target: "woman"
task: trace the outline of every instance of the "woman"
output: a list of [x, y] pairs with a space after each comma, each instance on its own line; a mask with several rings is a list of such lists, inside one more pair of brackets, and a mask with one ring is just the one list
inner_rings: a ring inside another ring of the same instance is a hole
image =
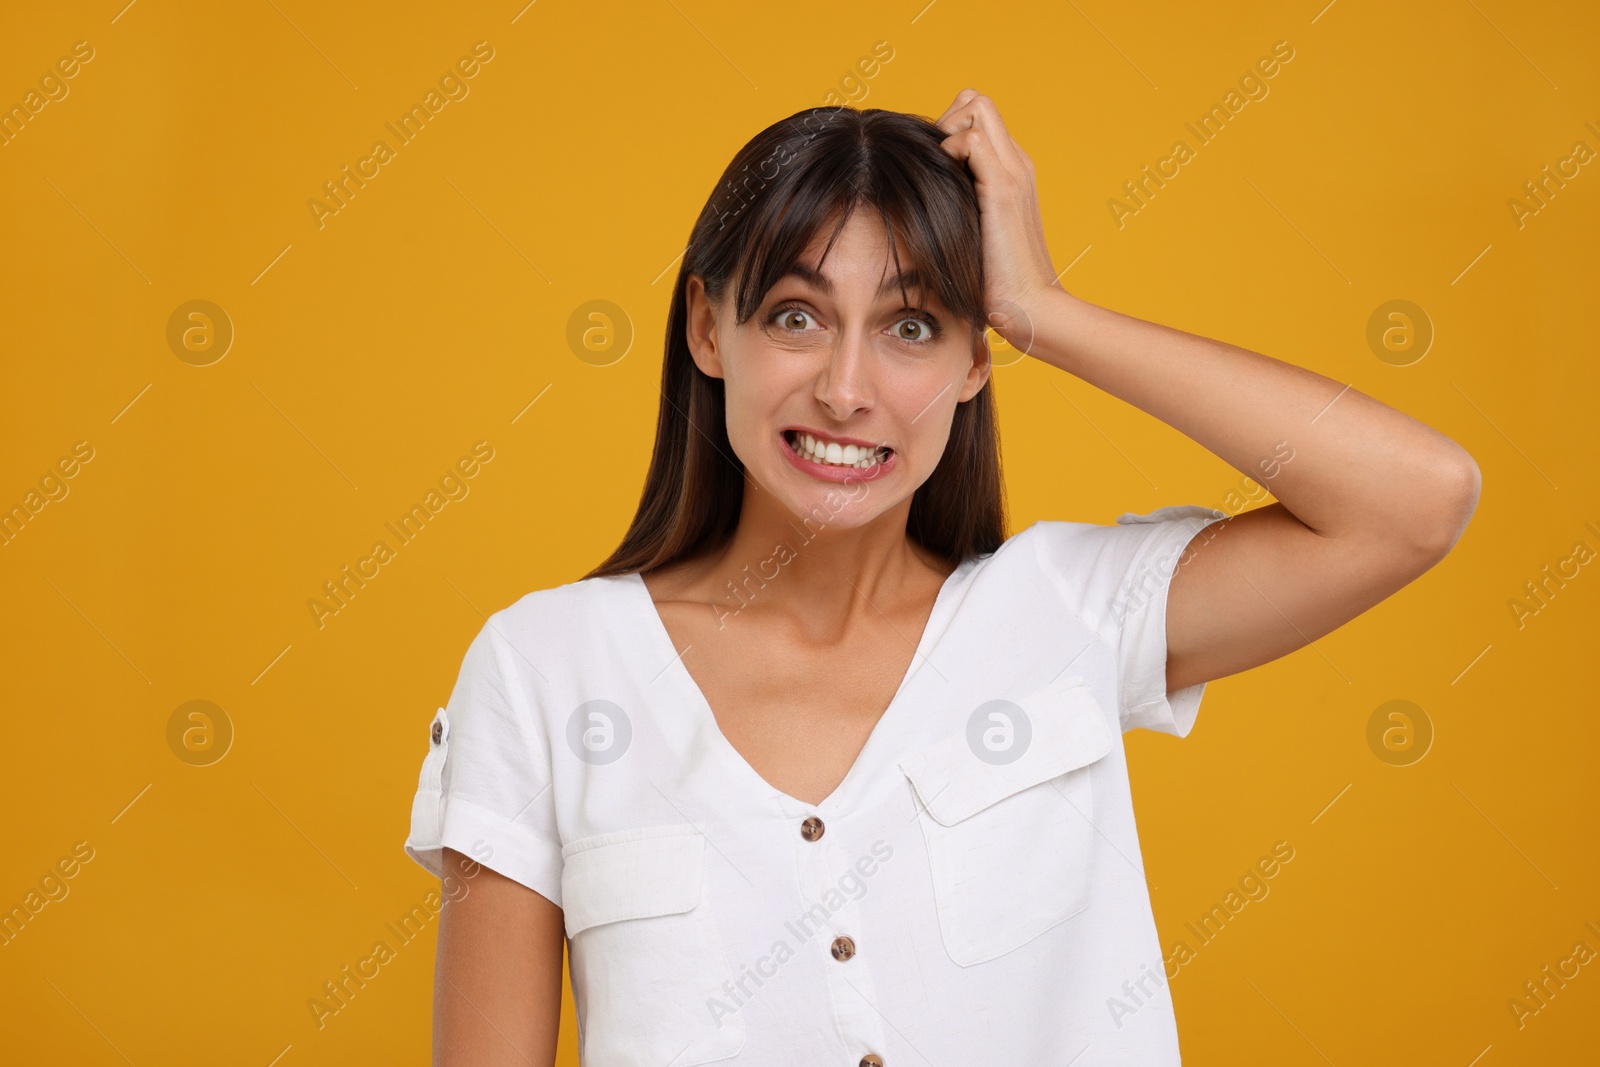
[[[1412, 581], [1447, 554], [1476, 506], [1479, 470], [1460, 446], [1340, 382], [1257, 354], [1101, 309], [1063, 291], [1045, 245], [1032, 166], [987, 97], [966, 89], [937, 122], [880, 110], [811, 108], [762, 132], [737, 155], [695, 226], [672, 299], [656, 446], [640, 507], [619, 549], [583, 580], [530, 594], [493, 616], [470, 646], [448, 705], [436, 715], [406, 851], [447, 881], [435, 994], [435, 1063], [552, 1064], [567, 937], [584, 1064], [973, 1064], [1178, 1064], [1177, 1036], [1137, 841], [1121, 733], [1139, 727], [1186, 736], [1207, 682], [1275, 659], [1334, 629]], [[1235, 516], [1185, 504], [1120, 518], [1115, 526], [1051, 520], [1006, 538], [986, 323], [1017, 348], [1147, 411], [1270, 486], [1279, 501]]]

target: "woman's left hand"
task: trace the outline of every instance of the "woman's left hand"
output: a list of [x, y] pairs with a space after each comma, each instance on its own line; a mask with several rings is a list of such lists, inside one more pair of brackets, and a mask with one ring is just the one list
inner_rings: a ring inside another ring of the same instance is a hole
[[1039, 206], [1033, 161], [1009, 135], [992, 100], [973, 89], [963, 89], [936, 124], [950, 135], [940, 145], [955, 158], [966, 162], [975, 178], [979, 205], [985, 281], [984, 303], [989, 325], [1010, 344], [1026, 352], [1032, 341], [1032, 312], [1052, 289], [1061, 291], [1047, 247]]

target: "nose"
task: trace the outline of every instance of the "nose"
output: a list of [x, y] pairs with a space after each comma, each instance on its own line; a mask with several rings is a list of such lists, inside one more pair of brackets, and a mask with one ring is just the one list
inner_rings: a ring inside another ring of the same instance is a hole
[[844, 422], [857, 412], [869, 408], [874, 400], [874, 385], [872, 379], [874, 355], [870, 344], [854, 331], [843, 331], [838, 342], [830, 352], [826, 366], [818, 378], [814, 395], [836, 421]]

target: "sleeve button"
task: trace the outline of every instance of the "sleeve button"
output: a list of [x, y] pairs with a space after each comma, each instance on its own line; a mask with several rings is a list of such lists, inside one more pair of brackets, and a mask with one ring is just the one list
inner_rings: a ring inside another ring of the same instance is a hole
[[431, 733], [432, 744], [437, 745], [441, 743], [443, 734], [443, 723], [437, 720], [432, 724]]

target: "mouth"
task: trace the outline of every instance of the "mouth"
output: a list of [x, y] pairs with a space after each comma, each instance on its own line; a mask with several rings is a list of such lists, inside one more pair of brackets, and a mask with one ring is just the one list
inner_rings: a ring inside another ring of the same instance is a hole
[[869, 471], [888, 466], [894, 457], [894, 450], [886, 445], [873, 446], [854, 442], [846, 442], [818, 436], [797, 429], [785, 429], [781, 435], [790, 452], [802, 462], [827, 469]]

